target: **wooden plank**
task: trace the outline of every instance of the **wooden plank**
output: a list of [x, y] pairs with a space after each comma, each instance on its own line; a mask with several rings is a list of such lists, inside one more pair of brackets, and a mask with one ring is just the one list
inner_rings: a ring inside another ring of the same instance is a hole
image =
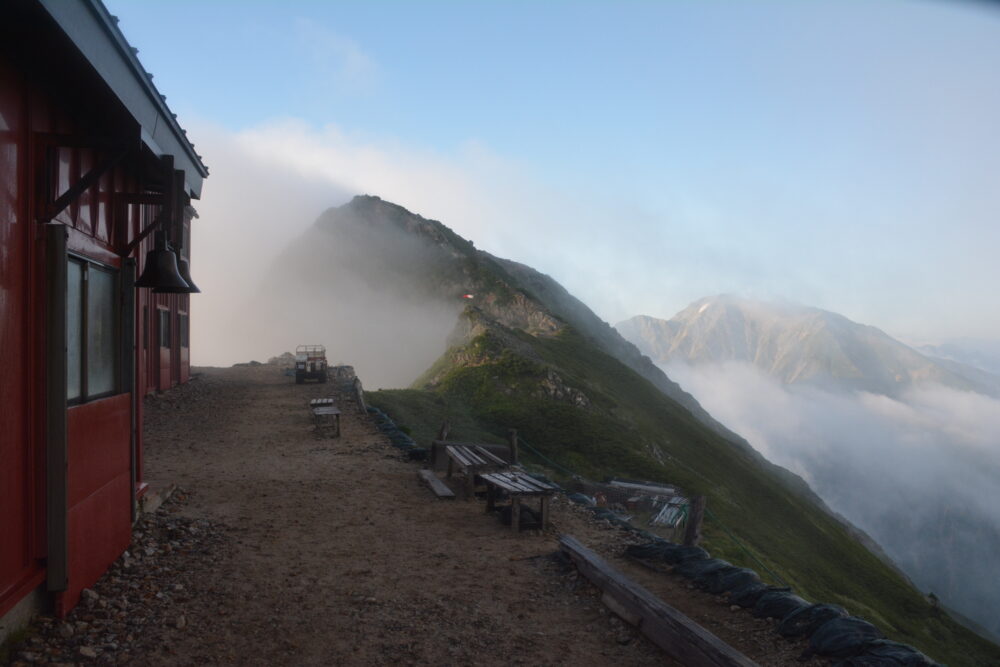
[[640, 615], [620, 604], [616, 598], [608, 592], [604, 592], [601, 599], [602, 603], [609, 608], [612, 612], [631, 625], [638, 627], [641, 623], [642, 619]]
[[331, 406], [335, 403], [333, 398], [316, 398], [310, 400], [310, 406], [314, 407], [325, 406]]
[[554, 489], [529, 477], [520, 473], [500, 472], [493, 473], [487, 473], [482, 475], [483, 479], [489, 483], [493, 483], [502, 488], [512, 495], [524, 495], [528, 496], [537, 495], [549, 495]]
[[455, 495], [453, 491], [430, 470], [422, 469], [418, 471], [418, 478], [428, 485], [437, 497], [444, 499], [454, 499]]
[[479, 456], [477, 452], [471, 449], [464, 449], [462, 452], [469, 462], [469, 465], [480, 467], [487, 465], [487, 461], [480, 456]]
[[463, 468], [467, 468], [474, 463], [469, 458], [466, 452], [467, 451], [459, 446], [448, 445], [446, 449], [447, 454], [459, 464]]
[[435, 444], [438, 444], [442, 446], [455, 446], [468, 448], [483, 447], [487, 448], [503, 445], [493, 445], [485, 443], [478, 443], [455, 441], [438, 440], [431, 441]]
[[519, 495], [536, 495], [540, 492], [536, 488], [532, 486], [521, 477], [511, 475], [511, 476], [506, 477], [506, 482], [516, 489], [516, 493]]
[[496, 472], [483, 475], [484, 479], [492, 480], [510, 492], [522, 495], [549, 495], [555, 491], [555, 488], [530, 476], [523, 473], [509, 472]]
[[514, 475], [519, 482], [527, 486], [535, 492], [553, 492], [557, 489], [549, 484], [524, 473], [509, 473], [510, 475]]
[[509, 493], [520, 493], [520, 489], [514, 486], [507, 480], [503, 478], [498, 478], [491, 475], [483, 475], [482, 477], [489, 485], [496, 486], [501, 488]]
[[508, 463], [481, 445], [476, 445], [474, 449], [478, 456], [483, 459], [484, 463], [493, 465], [506, 466]]
[[548, 486], [531, 477], [526, 475], [522, 475], [517, 478], [518, 483], [527, 488], [530, 493], [537, 494], [546, 494], [549, 490]]
[[583, 575], [616, 601], [623, 613], [618, 614], [625, 619], [638, 618], [638, 627], [647, 637], [680, 663], [692, 667], [754, 667], [756, 664], [684, 615], [614, 569], [596, 554], [570, 535], [562, 535], [560, 539], [560, 548], [569, 555]]
[[524, 489], [509, 478], [508, 474], [502, 473], [488, 473], [481, 476], [489, 483], [494, 484], [508, 492], [513, 493], [523, 493]]

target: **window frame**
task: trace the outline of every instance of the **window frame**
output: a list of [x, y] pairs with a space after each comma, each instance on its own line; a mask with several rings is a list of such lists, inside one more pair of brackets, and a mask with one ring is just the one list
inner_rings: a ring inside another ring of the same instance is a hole
[[178, 342], [178, 348], [190, 349], [189, 319], [188, 313], [178, 311], [177, 316]]
[[[79, 379], [80, 392], [78, 396], [69, 399], [67, 386], [67, 406], [79, 405], [123, 393], [123, 385], [120, 352], [122, 344], [122, 306], [121, 301], [122, 273], [119, 268], [73, 252], [67, 252], [67, 263], [75, 263], [81, 266], [80, 294], [79, 303], [80, 332], [79, 349]], [[101, 271], [112, 275], [112, 289], [114, 352], [111, 357], [113, 365], [112, 373], [113, 385], [110, 390], [94, 394], [89, 393], [89, 334], [90, 324], [89, 307], [91, 279], [89, 274], [93, 270]], [[67, 350], [66, 355], [67, 375], [69, 371], [68, 328], [71, 314], [67, 311]]]
[[156, 347], [158, 351], [164, 349], [173, 351], [173, 337], [171, 312], [169, 308], [163, 307], [156, 307], [157, 316], [156, 331]]

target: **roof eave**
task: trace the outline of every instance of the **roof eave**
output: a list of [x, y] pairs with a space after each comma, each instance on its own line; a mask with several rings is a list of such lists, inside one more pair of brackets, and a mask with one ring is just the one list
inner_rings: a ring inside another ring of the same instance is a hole
[[208, 176], [208, 170], [153, 83], [117, 25], [117, 21], [99, 0], [79, 0], [73, 3], [62, 0], [38, 0], [110, 88], [141, 127], [143, 142], [157, 155], [173, 155], [175, 168], [185, 172], [185, 185], [192, 197], [199, 198], [203, 179]]

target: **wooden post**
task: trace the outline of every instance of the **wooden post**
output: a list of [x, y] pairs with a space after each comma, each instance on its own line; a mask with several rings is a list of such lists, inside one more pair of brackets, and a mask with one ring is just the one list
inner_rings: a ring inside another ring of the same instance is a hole
[[354, 387], [357, 404], [361, 413], [367, 413], [367, 407], [364, 400], [364, 392], [362, 383], [359, 377], [355, 377], [354, 382]]
[[442, 441], [446, 440], [450, 431], [450, 421], [447, 419], [445, 419], [440, 427], [437, 439]]
[[514, 531], [519, 532], [520, 530], [520, 499], [517, 495], [511, 497], [511, 526]]
[[450, 431], [450, 421], [446, 418], [440, 427], [436, 441], [432, 442], [431, 447], [431, 453], [430, 466], [432, 469], [436, 469], [438, 449], [437, 441], [445, 441]]
[[541, 527], [543, 531], [548, 527], [549, 521], [549, 510], [550, 496], [546, 495], [541, 497]]
[[509, 429], [509, 443], [511, 460], [510, 461], [511, 465], [518, 465], [518, 441], [517, 430], [512, 428], [513, 429]]
[[496, 493], [494, 485], [487, 483], [487, 496], [486, 513], [492, 513], [495, 509], [495, 505]]
[[683, 544], [686, 546], [695, 546], [699, 543], [702, 536], [701, 531], [704, 515], [706, 503], [706, 496], [696, 496], [691, 502], [685, 532]]

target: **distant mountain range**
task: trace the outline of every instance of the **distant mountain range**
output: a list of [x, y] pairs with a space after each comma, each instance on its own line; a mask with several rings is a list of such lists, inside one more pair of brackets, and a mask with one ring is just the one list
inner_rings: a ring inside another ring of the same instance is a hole
[[918, 350], [927, 355], [942, 360], [954, 362], [986, 372], [996, 376], [1000, 376], [1000, 340], [989, 340], [969, 338], [957, 338], [934, 344], [927, 344], [916, 346]]
[[[642, 314], [615, 325], [619, 332], [657, 363], [684, 361], [691, 364], [731, 361], [749, 362], [785, 384], [808, 383], [832, 390], [860, 390], [895, 396], [914, 384], [937, 383], [956, 389], [1000, 396], [1000, 376], [962, 362], [955, 349], [932, 348], [919, 351], [893, 338], [875, 327], [856, 323], [841, 315], [816, 308], [720, 295], [699, 299], [667, 321]], [[950, 350], [952, 358], [943, 358]]]
[[[1000, 496], [996, 398], [1000, 396], [1000, 376], [989, 372], [1000, 356], [990, 342], [965, 340], [915, 349], [877, 329], [822, 309], [721, 295], [698, 300], [668, 320], [639, 315], [616, 325], [621, 334], [666, 370], [731, 429], [752, 435], [752, 442], [780, 464], [802, 473], [823, 499], [874, 537], [911, 578], [971, 619], [993, 637], [1000, 637], [998, 588], [981, 585], [1000, 564], [1000, 513], [994, 509]], [[759, 372], [786, 386], [780, 387], [756, 379]], [[891, 401], [869, 395], [851, 395], [858, 390], [891, 397]], [[940, 385], [957, 391], [938, 391]]]

